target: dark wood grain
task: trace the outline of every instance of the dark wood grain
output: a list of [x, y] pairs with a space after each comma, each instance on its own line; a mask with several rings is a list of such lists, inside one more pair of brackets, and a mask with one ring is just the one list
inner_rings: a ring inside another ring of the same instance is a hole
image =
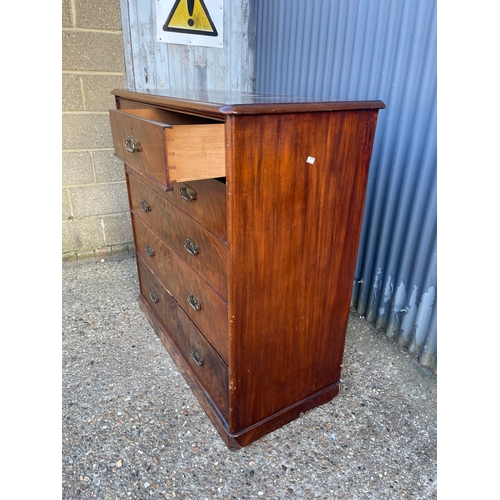
[[122, 99], [144, 103], [163, 108], [167, 108], [179, 112], [217, 118], [244, 114], [251, 115], [298, 113], [320, 111], [356, 110], [371, 109], [376, 110], [385, 108], [385, 104], [379, 100], [365, 100], [347, 101], [343, 99], [322, 99], [306, 98], [301, 96], [277, 95], [269, 95], [223, 91], [167, 90], [158, 91], [158, 94], [141, 93], [115, 89], [112, 93], [118, 101]]
[[[181, 183], [176, 183], [173, 190], [166, 193], [165, 198], [209, 230], [227, 242], [226, 205], [226, 188], [225, 184], [214, 179], [208, 179]], [[195, 193], [195, 200], [191, 201], [187, 201], [181, 197], [180, 190], [186, 187], [191, 188]]]
[[[139, 255], [155, 274], [164, 287], [175, 297], [182, 308], [224, 360], [228, 363], [228, 331], [227, 304], [173, 252], [163, 243], [161, 239], [138, 218], [132, 213], [132, 220], [137, 251]], [[191, 292], [200, 302], [201, 309], [195, 310], [190, 306], [187, 299]]]
[[[130, 196], [131, 210], [150, 227], [154, 229], [160, 238], [190, 267], [198, 274], [223, 298], [227, 300], [227, 244], [205, 229], [189, 217], [149, 189], [133, 175], [127, 174]], [[198, 247], [198, 255], [191, 255], [185, 250], [184, 243], [189, 237]], [[151, 210], [145, 213], [139, 206], [143, 200], [149, 204]]]
[[263, 436], [273, 431], [299, 417], [306, 412], [316, 407], [324, 404], [332, 400], [340, 391], [341, 386], [339, 382], [316, 393], [311, 396], [288, 407], [283, 411], [275, 413], [268, 418], [249, 427], [240, 432], [234, 433], [228, 432], [230, 443], [233, 447], [235, 442], [239, 447], [244, 447]]
[[[228, 161], [229, 315], [230, 355], [230, 430], [234, 433], [251, 426], [339, 381], [353, 276], [362, 217], [370, 154], [376, 119], [375, 111], [340, 111], [333, 113], [318, 113], [290, 115], [240, 116], [230, 120], [229, 148], [233, 155]], [[307, 157], [315, 158], [313, 164], [307, 162]]]
[[[186, 183], [175, 183], [172, 191], [166, 191], [163, 186], [149, 177], [134, 169], [128, 165], [125, 165], [125, 171], [133, 175], [137, 178], [149, 188], [165, 200], [171, 203], [195, 220], [204, 227], [223, 240], [227, 242], [226, 193], [226, 189], [225, 182], [213, 179], [193, 181]], [[192, 202], [186, 202], [180, 195], [180, 189], [185, 186], [193, 187], [196, 194], [196, 199]]]
[[228, 430], [227, 420], [221, 413], [218, 407], [198, 379], [193, 373], [184, 356], [177, 347], [173, 339], [173, 335], [160, 321], [143, 296], [139, 294], [138, 301], [139, 305], [153, 329], [161, 341], [164, 347], [176, 365], [179, 372], [183, 377], [218, 432], [225, 444], [232, 450], [236, 450], [242, 447], [230, 434]]
[[[167, 171], [165, 145], [164, 142], [164, 130], [166, 126], [130, 114], [126, 112], [110, 110], [110, 119], [111, 129], [115, 154], [119, 159], [135, 168], [146, 175], [150, 176], [166, 188], [170, 188], [170, 184]], [[128, 136], [134, 136], [139, 142], [139, 151], [133, 153], [128, 151], [125, 146], [125, 142]], [[153, 113], [151, 110], [146, 110], [152, 117]]]
[[[155, 108], [136, 108], [138, 109], [110, 110], [110, 119], [115, 155], [125, 163], [130, 165], [159, 183], [167, 190], [171, 190], [176, 180], [184, 181], [216, 177], [225, 175], [224, 125], [202, 117], [196, 117]], [[137, 141], [137, 150], [129, 152], [125, 143], [130, 136]]]
[[[152, 157], [143, 165], [125, 165], [141, 288], [138, 302], [228, 447], [232, 449], [244, 446], [335, 397], [339, 391], [346, 330], [371, 154], [378, 112], [386, 106], [380, 101], [328, 101], [220, 92], [174, 91], [156, 95], [114, 90], [117, 106], [142, 116], [172, 116], [172, 120], [219, 121], [225, 125], [225, 183], [209, 180], [171, 184], [168, 189], [150, 172]], [[189, 313], [185, 295], [195, 288], [205, 306], [204, 316]], [[191, 257], [183, 247], [187, 236], [199, 246], [199, 254]], [[180, 187], [194, 188], [196, 201], [188, 202], [180, 198]], [[198, 366], [189, 351], [196, 345], [203, 364]], [[148, 294], [151, 287], [159, 290], [160, 303], [155, 303]], [[149, 258], [143, 247], [152, 245], [156, 254]], [[141, 200], [147, 201], [150, 210], [141, 211]]]
[[[190, 369], [191, 374], [205, 390], [220, 412], [224, 419], [228, 420], [228, 369], [223, 360], [206, 340], [175, 300], [160, 283], [139, 256], [138, 261], [138, 268], [140, 279], [141, 295], [159, 320], [168, 331], [172, 340], [182, 355]], [[201, 367], [197, 364], [190, 353], [194, 347], [202, 358]], [[153, 301], [151, 297], [152, 291], [157, 295], [157, 302]]]

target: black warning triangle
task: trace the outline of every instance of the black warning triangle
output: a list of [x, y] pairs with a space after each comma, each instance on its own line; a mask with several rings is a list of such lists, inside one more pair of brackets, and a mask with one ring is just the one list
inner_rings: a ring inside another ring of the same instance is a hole
[[218, 33], [203, 0], [176, 0], [163, 27], [163, 31], [167, 31], [190, 34], [196, 34], [208, 36], [218, 36]]

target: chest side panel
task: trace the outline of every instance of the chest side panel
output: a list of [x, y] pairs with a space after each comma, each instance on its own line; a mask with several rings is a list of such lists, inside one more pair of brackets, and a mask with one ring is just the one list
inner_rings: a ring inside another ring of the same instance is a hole
[[339, 382], [352, 283], [363, 211], [368, 170], [377, 116], [377, 110], [359, 111], [347, 111], [234, 117], [228, 120], [228, 143], [230, 147], [227, 174], [229, 255], [230, 427], [232, 432], [238, 432], [334, 384]]

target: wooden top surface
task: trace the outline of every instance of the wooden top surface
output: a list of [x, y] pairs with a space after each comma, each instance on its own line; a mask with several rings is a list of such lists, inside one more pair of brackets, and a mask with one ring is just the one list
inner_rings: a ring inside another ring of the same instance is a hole
[[308, 112], [321, 111], [331, 111], [365, 109], [385, 109], [385, 104], [379, 100], [354, 100], [350, 101], [296, 96], [218, 91], [190, 90], [156, 90], [152, 93], [146, 93], [115, 89], [112, 94], [123, 99], [133, 100], [157, 106], [163, 106], [181, 111], [197, 111], [213, 115], [241, 115]]

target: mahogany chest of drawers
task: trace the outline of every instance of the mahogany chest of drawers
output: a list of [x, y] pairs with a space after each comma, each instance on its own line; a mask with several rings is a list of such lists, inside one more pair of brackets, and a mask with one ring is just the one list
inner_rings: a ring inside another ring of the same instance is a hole
[[166, 92], [151, 95], [115, 89], [116, 109], [109, 112], [116, 156], [124, 162], [126, 174], [140, 286], [139, 302], [146, 316], [228, 447], [242, 447], [298, 417], [301, 413], [331, 400], [340, 390], [341, 367], [368, 171], [378, 111], [386, 106], [381, 101], [323, 102], [298, 98], [212, 92]]

